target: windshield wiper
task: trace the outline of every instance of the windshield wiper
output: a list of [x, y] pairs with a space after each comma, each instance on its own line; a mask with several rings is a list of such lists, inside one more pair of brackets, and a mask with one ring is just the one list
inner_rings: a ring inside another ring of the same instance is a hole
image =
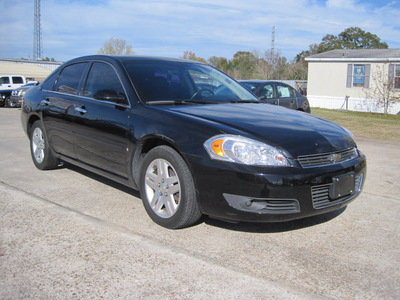
[[233, 103], [261, 103], [260, 101], [252, 100], [231, 100], [228, 102]]

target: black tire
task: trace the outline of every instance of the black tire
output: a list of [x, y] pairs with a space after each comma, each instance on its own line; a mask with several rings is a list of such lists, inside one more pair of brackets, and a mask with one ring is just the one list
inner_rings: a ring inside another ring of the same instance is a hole
[[4, 107], [6, 108], [10, 106], [8, 106], [9, 104], [9, 97], [6, 97], [4, 101]]
[[145, 208], [148, 214], [154, 222], [166, 228], [175, 229], [187, 227], [197, 222], [202, 215], [197, 202], [195, 188], [191, 172], [182, 157], [173, 149], [167, 146], [158, 146], [150, 151], [144, 159], [140, 174], [141, 181], [140, 186], [142, 200]]
[[41, 121], [35, 121], [32, 126], [30, 132], [30, 149], [33, 162], [38, 169], [43, 170], [55, 169], [59, 164], [58, 158], [55, 158], [49, 146], [48, 140], [43, 127]]
[[5, 101], [5, 103], [6, 107], [11, 108], [17, 107], [16, 106], [16, 104], [10, 100], [10, 97], [7, 97]]

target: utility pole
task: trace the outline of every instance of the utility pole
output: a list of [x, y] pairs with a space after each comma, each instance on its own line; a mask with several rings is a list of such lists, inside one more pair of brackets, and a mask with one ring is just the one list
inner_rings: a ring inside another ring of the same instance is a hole
[[34, 23], [33, 44], [33, 60], [37, 60], [42, 58], [43, 55], [42, 50], [42, 40], [41, 23], [40, 0], [34, 0]]
[[272, 29], [272, 33], [271, 48], [271, 62], [274, 62], [274, 58], [275, 44], [275, 26], [273, 26]]

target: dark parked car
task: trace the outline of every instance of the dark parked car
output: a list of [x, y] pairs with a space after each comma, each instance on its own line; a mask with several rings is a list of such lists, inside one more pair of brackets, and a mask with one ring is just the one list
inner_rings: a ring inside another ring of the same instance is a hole
[[134, 57], [88, 56], [69, 61], [55, 71], [40, 85], [32, 88], [26, 93], [21, 115], [22, 125], [29, 137], [33, 163], [40, 169], [54, 169], [61, 161], [74, 164], [139, 190], [147, 213], [156, 223], [169, 228], [181, 228], [196, 223], [203, 214], [222, 220], [262, 222], [286, 221], [329, 212], [345, 206], [361, 192], [366, 173], [366, 159], [358, 149], [350, 132], [338, 125], [323, 119], [277, 106], [263, 104], [240, 84], [211, 66], [198, 62], [173, 59]]
[[38, 82], [33, 82], [24, 85], [12, 91], [11, 96], [6, 99], [5, 107], [21, 107], [21, 104], [25, 94], [28, 89], [39, 84]]
[[298, 110], [310, 113], [310, 106], [307, 97], [302, 95], [295, 89], [289, 85], [282, 82], [277, 81], [263, 80], [240, 80], [239, 82], [247, 89], [256, 95], [262, 102], [286, 107], [292, 109]]

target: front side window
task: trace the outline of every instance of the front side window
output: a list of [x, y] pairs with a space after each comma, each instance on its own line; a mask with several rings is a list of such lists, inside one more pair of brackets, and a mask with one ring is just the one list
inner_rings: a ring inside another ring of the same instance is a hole
[[146, 103], [160, 101], [197, 100], [208, 103], [219, 103], [233, 101], [259, 101], [252, 94], [241, 85], [223, 73], [209, 66], [195, 63], [159, 61], [154, 62], [150, 61], [133, 61], [125, 63], [125, 67], [141, 99]]
[[10, 82], [9, 77], [7, 76], [3, 77], [0, 77], [0, 84], [9, 84]]
[[76, 95], [80, 94], [79, 93], [79, 84], [83, 73], [86, 67], [87, 63], [75, 63], [77, 64], [70, 65], [64, 68], [61, 72], [56, 84], [55, 91], [59, 92]]
[[271, 84], [267, 84], [259, 91], [260, 97], [262, 97], [266, 99], [269, 99], [274, 98], [274, 90], [272, 85]]
[[105, 63], [95, 62], [92, 66], [89, 73], [86, 83], [84, 91], [84, 96], [94, 98], [99, 100], [103, 100], [113, 102], [125, 102], [125, 95], [123, 87], [116, 72], [112, 66]]

